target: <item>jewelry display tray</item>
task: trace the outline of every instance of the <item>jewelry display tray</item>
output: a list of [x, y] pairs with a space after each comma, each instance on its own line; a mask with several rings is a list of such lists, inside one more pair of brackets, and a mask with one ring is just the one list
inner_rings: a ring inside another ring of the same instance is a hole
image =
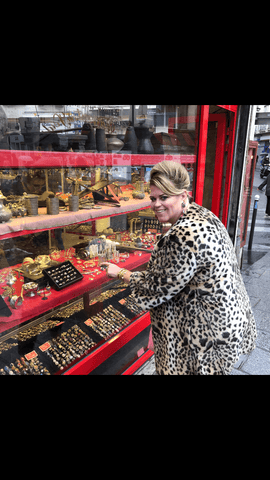
[[[90, 351], [94, 351], [99, 346], [103, 344], [115, 335], [114, 333], [107, 338], [103, 338], [89, 326], [84, 323], [89, 317], [89, 313], [82, 310], [73, 314], [68, 318], [54, 317], [53, 312], [50, 321], [58, 320], [57, 324], [51, 328], [49, 326], [39, 333], [35, 330], [40, 326], [46, 326], [48, 320], [37, 326], [34, 321], [31, 327], [32, 321], [26, 330], [26, 338], [20, 338], [20, 334], [23, 337], [24, 332], [20, 333], [17, 340], [16, 335], [12, 338], [6, 340], [7, 345], [18, 341], [18, 345], [14, 345], [6, 351], [3, 351], [0, 357], [0, 370], [6, 366], [10, 367], [11, 363], [16, 364], [17, 360], [33, 351], [37, 354], [37, 359], [41, 362], [43, 369], [45, 366], [51, 375], [55, 374], [59, 375], [63, 373], [72, 366], [77, 363], [89, 353], [82, 352], [81, 358], [77, 358], [68, 363], [61, 370], [55, 365], [50, 357], [40, 347], [53, 339], [57, 340], [61, 338], [61, 335], [75, 325], [79, 327], [84, 333], [88, 339], [92, 340], [95, 344]], [[111, 305], [119, 312], [121, 312], [126, 318], [127, 324], [133, 321], [143, 313], [138, 314], [134, 313], [131, 309], [122, 304], [121, 301], [131, 294], [130, 287], [120, 288], [120, 292], [102, 302], [98, 302], [92, 305], [92, 311], [90, 316], [94, 316], [99, 312]], [[31, 328], [33, 328], [33, 333], [31, 334]], [[25, 375], [22, 371], [21, 375]], [[32, 373], [32, 375], [40, 373]]]
[[65, 261], [67, 262], [59, 263], [57, 266], [49, 267], [43, 270], [44, 277], [49, 281], [50, 286], [54, 288], [55, 290], [59, 291], [83, 279], [83, 275], [78, 271], [70, 261]]

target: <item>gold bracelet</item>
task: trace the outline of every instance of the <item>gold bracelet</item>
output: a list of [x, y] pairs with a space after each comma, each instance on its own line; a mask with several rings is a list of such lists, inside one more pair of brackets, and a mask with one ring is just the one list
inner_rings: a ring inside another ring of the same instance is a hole
[[118, 278], [121, 280], [123, 280], [125, 275], [127, 271], [126, 269], [121, 269], [118, 274]]
[[118, 276], [119, 279], [122, 279], [122, 276], [124, 269], [120, 269], [120, 271], [119, 271], [117, 276]]

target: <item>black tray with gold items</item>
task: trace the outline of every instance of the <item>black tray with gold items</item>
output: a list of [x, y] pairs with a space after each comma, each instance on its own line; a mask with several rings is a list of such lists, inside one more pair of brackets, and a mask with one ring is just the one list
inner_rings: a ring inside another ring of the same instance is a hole
[[66, 367], [75, 363], [83, 356], [89, 352], [102, 338], [98, 335], [94, 340], [90, 335], [88, 329], [82, 321], [86, 317], [81, 313], [80, 318], [74, 316], [65, 321], [64, 319], [51, 317], [53, 318], [37, 325], [33, 321], [33, 326], [30, 325], [26, 326], [17, 333], [11, 335], [0, 344], [0, 375], [53, 375], [59, 372], [60, 374]]
[[43, 270], [43, 274], [48, 280], [50, 285], [55, 289], [59, 291], [83, 279], [83, 275], [78, 271], [70, 261], [66, 261], [56, 266], [49, 267]]
[[0, 375], [48, 375], [61, 374], [70, 368], [100, 345], [116, 334], [143, 312], [139, 309], [130, 295], [130, 288], [120, 284], [113, 289], [108, 290], [93, 299], [91, 315], [83, 309], [83, 300], [66, 307], [49, 319], [38, 325], [35, 321], [1, 337], [0, 350]]
[[145, 234], [148, 230], [153, 231], [157, 233], [161, 233], [162, 231], [162, 225], [157, 219], [151, 218], [145, 218], [143, 219], [142, 228], [142, 233]]

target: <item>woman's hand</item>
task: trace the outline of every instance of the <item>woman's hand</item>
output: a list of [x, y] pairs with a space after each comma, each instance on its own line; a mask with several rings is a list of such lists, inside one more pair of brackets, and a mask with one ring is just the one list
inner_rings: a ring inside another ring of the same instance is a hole
[[121, 269], [117, 265], [106, 262], [105, 262], [100, 265], [104, 266], [103, 265], [107, 267], [106, 270], [108, 277], [115, 278], [119, 277], [118, 276], [118, 274]]
[[[121, 278], [124, 282], [128, 284], [130, 281], [131, 272], [125, 269], [123, 269], [114, 264], [112, 264], [108, 262], [103, 262], [105, 263], [100, 264], [106, 266], [107, 268], [106, 267], [107, 276], [111, 278]], [[123, 271], [123, 275], [119, 277], [118, 276], [118, 275], [121, 269]]]

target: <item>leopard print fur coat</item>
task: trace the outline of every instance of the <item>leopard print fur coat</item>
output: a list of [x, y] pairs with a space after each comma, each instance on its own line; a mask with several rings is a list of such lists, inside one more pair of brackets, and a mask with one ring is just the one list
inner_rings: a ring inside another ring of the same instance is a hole
[[167, 375], [228, 375], [242, 353], [249, 353], [255, 348], [256, 326], [249, 299], [241, 275], [232, 243], [226, 229], [219, 219], [210, 211], [192, 202], [187, 213], [175, 223], [166, 235], [157, 243], [145, 272], [132, 272], [130, 283], [131, 291], [135, 301], [145, 310], [150, 310], [157, 373]]

